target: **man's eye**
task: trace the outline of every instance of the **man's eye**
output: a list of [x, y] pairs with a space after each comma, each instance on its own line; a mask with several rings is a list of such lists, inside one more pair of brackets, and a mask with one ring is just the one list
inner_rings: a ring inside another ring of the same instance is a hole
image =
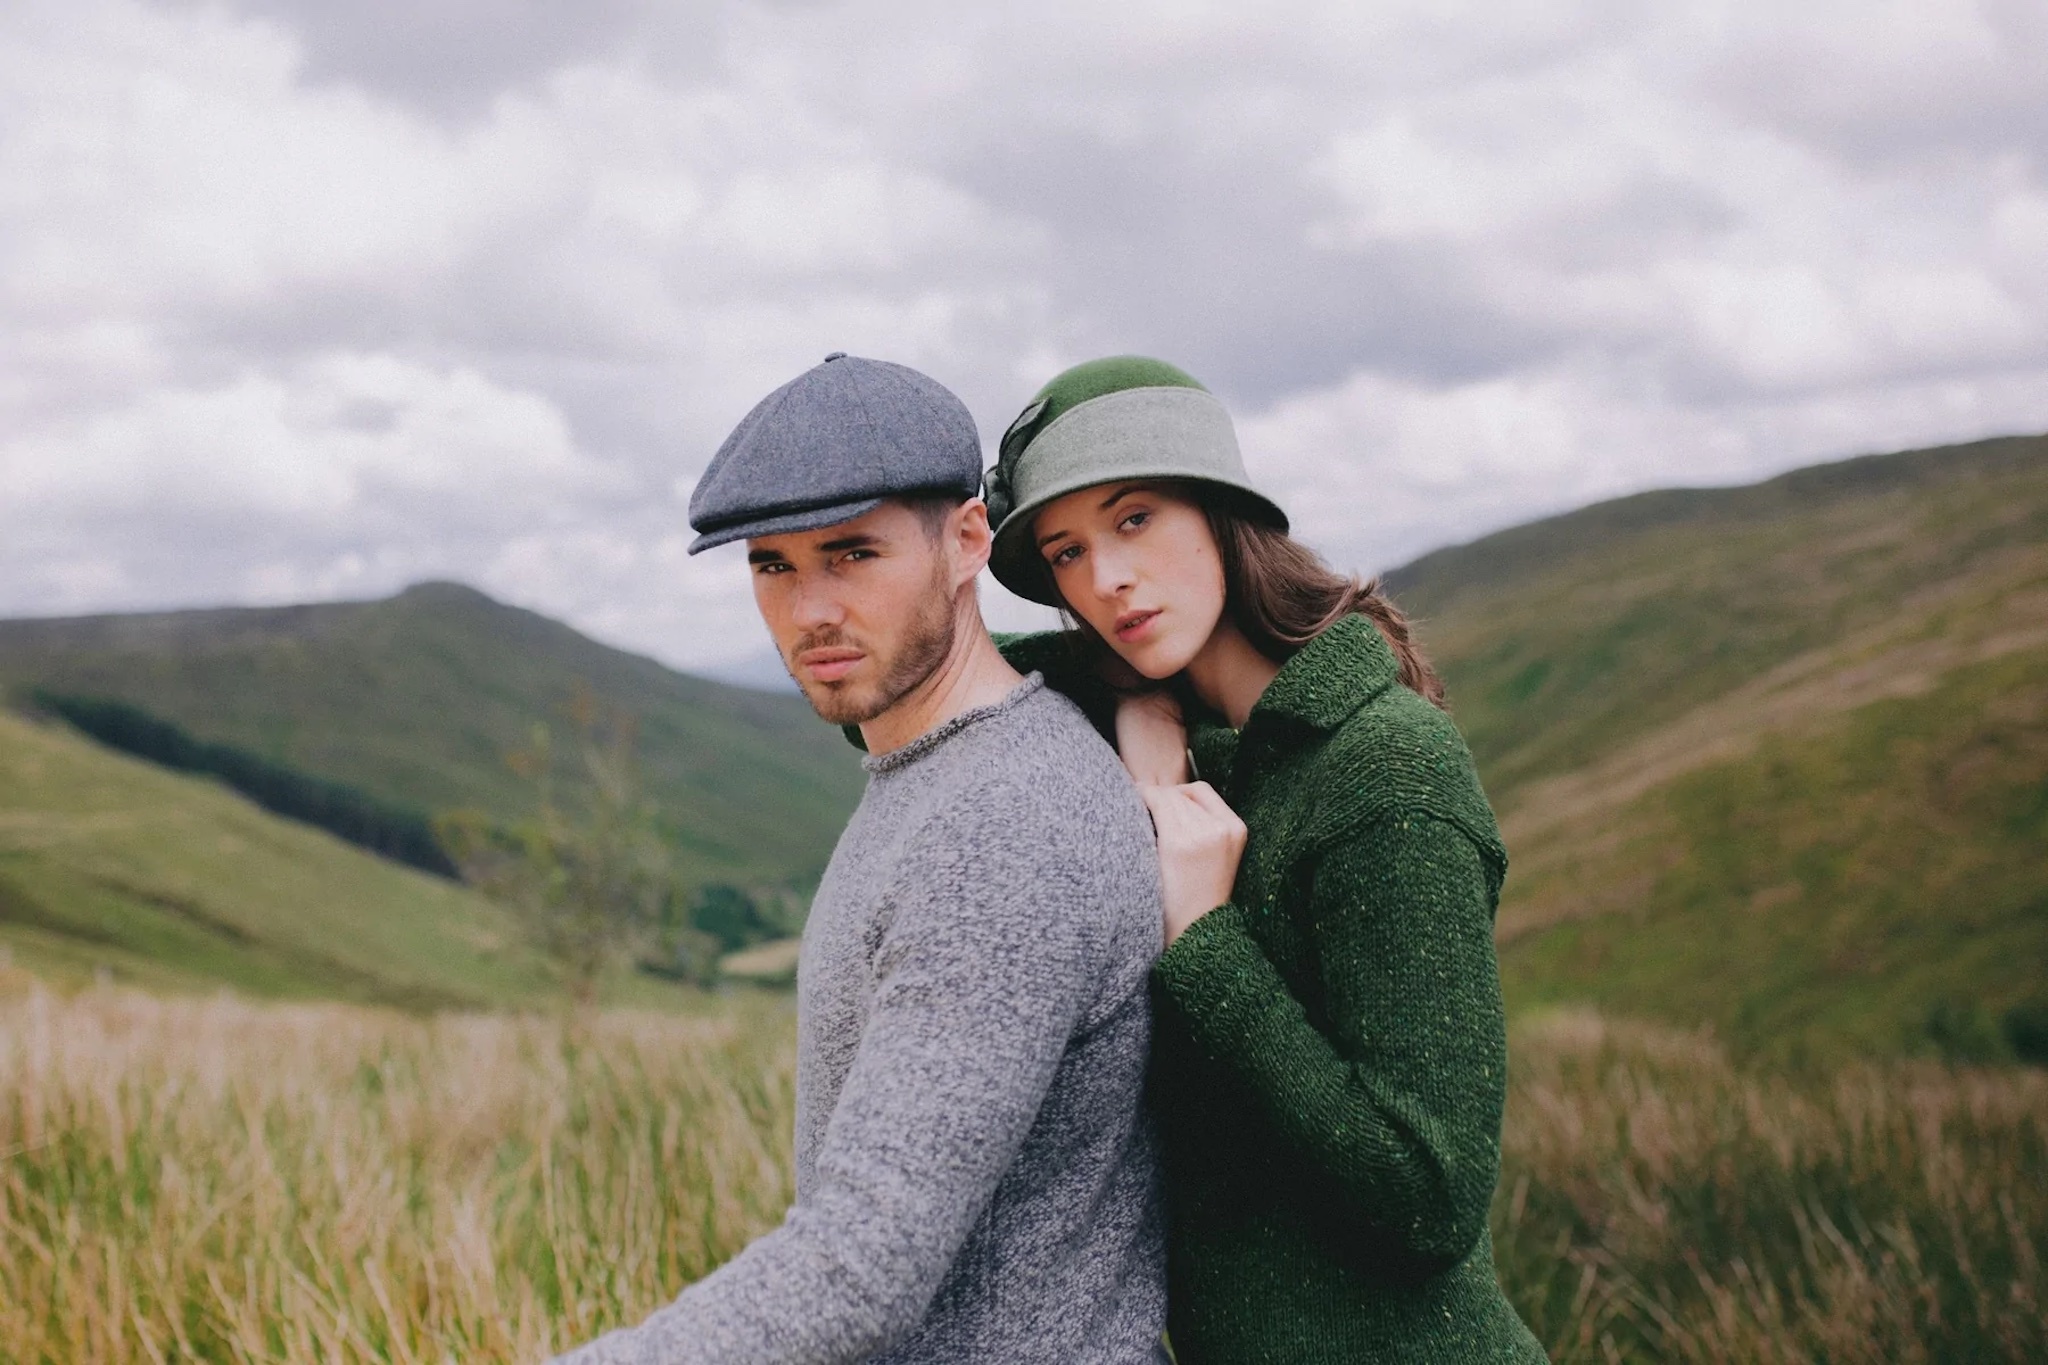
[[763, 575], [772, 575], [786, 572], [790, 567], [787, 563], [770, 562], [754, 565], [755, 573]]

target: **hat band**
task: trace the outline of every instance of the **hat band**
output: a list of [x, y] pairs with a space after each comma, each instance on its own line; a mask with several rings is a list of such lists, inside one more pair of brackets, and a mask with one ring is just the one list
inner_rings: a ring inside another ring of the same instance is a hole
[[1247, 481], [1230, 416], [1220, 401], [1204, 390], [1164, 386], [1122, 390], [1089, 400], [1064, 413], [1034, 438], [1009, 475], [1016, 507], [1034, 504], [1050, 489], [1082, 487], [1142, 468], [1148, 477], [1212, 479], [1243, 486]]

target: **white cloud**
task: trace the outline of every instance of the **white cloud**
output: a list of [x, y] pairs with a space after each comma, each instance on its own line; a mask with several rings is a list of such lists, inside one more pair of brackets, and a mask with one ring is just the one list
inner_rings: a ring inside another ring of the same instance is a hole
[[[2048, 19], [2032, 0], [1897, 5], [1347, 4], [1054, 6], [966, 11], [933, 3], [743, 3], [680, 14], [641, 0], [521, 8], [510, 28], [470, 0], [334, 7], [303, 0], [29, 0], [0, 14], [0, 613], [373, 594], [425, 575], [456, 576], [682, 664], [727, 665], [760, 649], [741, 570], [683, 556], [682, 500], [719, 439], [759, 396], [834, 348], [904, 360], [957, 387], [991, 436], [1054, 368], [1113, 349], [1159, 352], [1207, 377], [1238, 412], [1248, 455], [1318, 545], [1366, 568], [1578, 501], [1663, 483], [1745, 479], [1811, 459], [2048, 425]], [[1008, 624], [1045, 619], [991, 589], [992, 614]]]

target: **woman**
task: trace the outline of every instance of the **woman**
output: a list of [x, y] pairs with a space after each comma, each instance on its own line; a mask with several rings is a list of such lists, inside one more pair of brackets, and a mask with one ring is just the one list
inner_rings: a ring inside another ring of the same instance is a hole
[[[1246, 481], [1228, 414], [1196, 380], [1161, 362], [1124, 356], [1077, 366], [1049, 382], [1006, 433], [990, 486], [995, 576], [1019, 595], [1062, 608], [1078, 629], [1010, 642], [1012, 662], [1043, 671], [1114, 734], [1156, 820], [1162, 863], [1166, 946], [1155, 970], [1154, 1080], [1170, 1210], [1170, 1337], [1183, 1362], [1541, 1361], [1543, 1353], [1497, 1287], [1486, 1217], [1498, 1174], [1506, 1057], [1491, 918], [1507, 860], [1464, 743], [1441, 707], [1441, 689], [1392, 604], [1288, 539], [1284, 513]], [[1118, 696], [1099, 680], [1121, 667], [1163, 688]]]

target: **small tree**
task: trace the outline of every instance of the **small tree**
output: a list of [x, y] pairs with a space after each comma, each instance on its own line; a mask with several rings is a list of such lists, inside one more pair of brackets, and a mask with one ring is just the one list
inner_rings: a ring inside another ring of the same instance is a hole
[[577, 738], [567, 780], [558, 773], [554, 742], [546, 724], [535, 725], [529, 747], [508, 756], [510, 767], [534, 786], [537, 807], [532, 818], [506, 827], [472, 811], [453, 813], [437, 821], [437, 834], [467, 881], [515, 913], [528, 940], [544, 955], [577, 1008], [591, 1005], [604, 970], [640, 942], [677, 895], [670, 859], [657, 832], [654, 809], [642, 795], [635, 757], [637, 728], [629, 714], [602, 706], [586, 689], [580, 689], [568, 710]]
[[746, 890], [726, 883], [708, 883], [698, 888], [689, 899], [687, 912], [688, 920], [695, 928], [717, 940], [726, 951], [733, 951], [750, 945], [770, 936], [756, 901]]

